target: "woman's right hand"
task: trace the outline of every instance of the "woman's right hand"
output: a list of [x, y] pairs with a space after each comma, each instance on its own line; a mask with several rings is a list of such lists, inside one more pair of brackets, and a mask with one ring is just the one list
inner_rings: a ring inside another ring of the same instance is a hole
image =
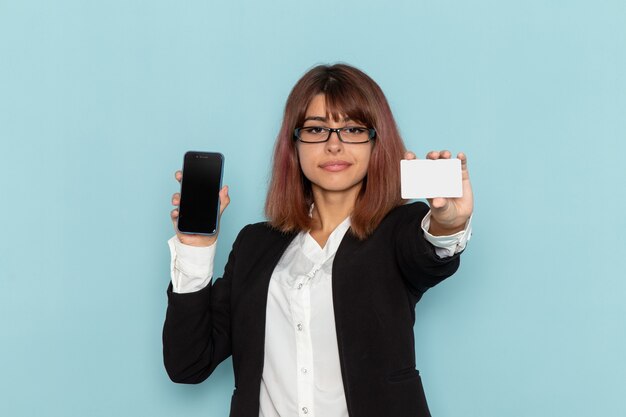
[[[180, 193], [175, 193], [172, 197], [172, 205], [177, 207], [171, 211], [171, 217], [176, 234], [181, 243], [192, 246], [210, 246], [216, 242], [219, 231], [219, 225], [218, 228], [218, 232], [214, 235], [210, 236], [195, 234], [186, 234], [178, 232], [177, 221], [179, 213], [178, 207], [180, 202]], [[220, 217], [230, 202], [230, 199], [228, 193], [228, 186], [224, 186], [219, 192], [220, 206]], [[182, 173], [180, 170], [175, 173], [176, 180], [180, 183], [182, 179]], [[218, 225], [221, 223], [219, 220]]]

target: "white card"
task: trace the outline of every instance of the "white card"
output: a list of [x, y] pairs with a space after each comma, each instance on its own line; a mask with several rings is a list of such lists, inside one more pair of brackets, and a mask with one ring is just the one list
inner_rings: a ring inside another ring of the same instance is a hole
[[403, 199], [433, 198], [438, 197], [454, 198], [462, 196], [462, 185], [461, 162], [458, 158], [452, 159], [443, 159], [433, 160], [427, 159], [401, 160], [401, 195]]

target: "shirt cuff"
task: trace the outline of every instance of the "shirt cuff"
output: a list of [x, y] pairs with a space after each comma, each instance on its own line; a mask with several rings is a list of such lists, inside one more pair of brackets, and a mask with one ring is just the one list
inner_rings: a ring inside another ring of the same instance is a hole
[[464, 230], [448, 236], [434, 236], [428, 232], [430, 226], [431, 212], [430, 210], [423, 219], [421, 225], [425, 239], [435, 247], [435, 252], [440, 258], [449, 257], [464, 250], [469, 240], [470, 240], [472, 231], [471, 222], [473, 214], [470, 217], [466, 223]]
[[198, 291], [210, 284], [213, 273], [213, 267], [216, 248], [216, 243], [207, 247], [198, 247], [183, 244], [176, 235], [168, 240], [171, 257], [170, 271], [171, 271], [172, 290], [176, 293], [188, 293]]

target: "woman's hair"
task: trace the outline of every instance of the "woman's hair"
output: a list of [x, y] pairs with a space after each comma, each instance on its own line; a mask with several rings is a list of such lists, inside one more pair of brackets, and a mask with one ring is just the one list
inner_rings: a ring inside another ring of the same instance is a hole
[[265, 206], [266, 215], [270, 224], [277, 229], [286, 232], [309, 230], [311, 226], [310, 207], [313, 202], [311, 183], [304, 175], [299, 164], [294, 136], [294, 129], [302, 126], [310, 102], [318, 93], [325, 96], [327, 117], [337, 120], [347, 117], [375, 129], [376, 133], [366, 176], [351, 215], [351, 231], [357, 238], [364, 239], [372, 233], [389, 211], [403, 202], [400, 195], [400, 161], [403, 157], [405, 148], [388, 103], [380, 87], [368, 75], [353, 67], [343, 64], [329, 65], [319, 65], [310, 70], [296, 83], [287, 100], [282, 125], [275, 144], [271, 180]]

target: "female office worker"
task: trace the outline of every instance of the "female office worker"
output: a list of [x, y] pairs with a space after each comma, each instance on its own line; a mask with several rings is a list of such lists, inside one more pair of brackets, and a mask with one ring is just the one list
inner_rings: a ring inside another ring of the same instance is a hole
[[[406, 152], [384, 93], [370, 77], [352, 66], [340, 65], [314, 67], [299, 80], [288, 97], [283, 122], [275, 144], [271, 181], [265, 206], [268, 221], [243, 227], [234, 243], [222, 278], [211, 282], [216, 237], [178, 234], [169, 241], [172, 255], [172, 282], [168, 290], [168, 305], [163, 334], [165, 368], [173, 382], [198, 383], [207, 378], [220, 362], [232, 354], [235, 382], [230, 415], [234, 417], [318, 416], [331, 417], [430, 416], [419, 373], [416, 369], [413, 330], [415, 305], [425, 291], [455, 272], [470, 232], [469, 220], [474, 206], [465, 155], [457, 154], [462, 163], [463, 197], [456, 199], [434, 198], [429, 206], [421, 202], [406, 204], [400, 197], [399, 161], [416, 156]], [[226, 186], [220, 192], [221, 212], [230, 202]], [[428, 159], [451, 158], [449, 151], [429, 152]], [[175, 208], [170, 215], [175, 225], [178, 213]], [[174, 194], [172, 204], [178, 205], [180, 195]]]

